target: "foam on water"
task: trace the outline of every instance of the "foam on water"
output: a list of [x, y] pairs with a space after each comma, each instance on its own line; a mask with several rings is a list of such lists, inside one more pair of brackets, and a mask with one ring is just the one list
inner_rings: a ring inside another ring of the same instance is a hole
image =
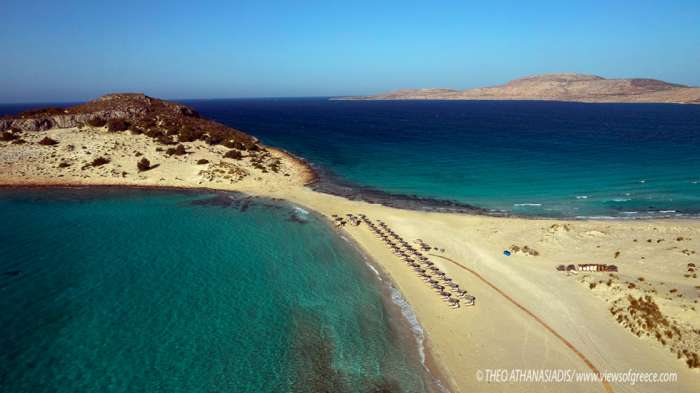
[[426, 359], [424, 343], [425, 338], [423, 329], [419, 322], [415, 313], [408, 302], [404, 299], [399, 290], [393, 287], [390, 288], [391, 294], [391, 298], [394, 303], [398, 305], [404, 318], [408, 321], [415, 336], [419, 351], [421, 362], [427, 369], [425, 361]]

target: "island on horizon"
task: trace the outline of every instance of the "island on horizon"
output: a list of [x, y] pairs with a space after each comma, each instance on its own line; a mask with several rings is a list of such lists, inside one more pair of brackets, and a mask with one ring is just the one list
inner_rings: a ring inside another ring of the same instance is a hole
[[659, 103], [700, 104], [700, 88], [666, 82], [650, 78], [608, 79], [598, 76], [573, 73], [555, 73], [530, 76], [510, 81], [502, 85], [461, 90], [442, 88], [428, 88], [406, 89], [366, 96], [353, 96], [332, 98], [339, 100], [530, 100], [602, 103]]

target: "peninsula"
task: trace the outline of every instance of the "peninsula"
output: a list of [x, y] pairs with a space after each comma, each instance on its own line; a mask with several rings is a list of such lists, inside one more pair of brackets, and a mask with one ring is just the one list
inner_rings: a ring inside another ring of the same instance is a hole
[[[0, 186], [126, 186], [195, 188], [241, 192], [254, 196], [284, 199], [324, 215], [338, 230], [356, 242], [378, 268], [386, 273], [411, 305], [427, 335], [428, 365], [453, 392], [539, 391], [544, 392], [579, 391], [695, 392], [700, 384], [700, 330], [698, 262], [700, 247], [700, 223], [693, 220], [653, 220], [625, 221], [541, 220], [401, 209], [315, 191], [307, 185], [315, 181], [315, 172], [302, 160], [265, 144], [249, 134], [203, 118], [189, 107], [137, 94], [111, 94], [75, 107], [42, 109], [0, 118]], [[673, 373], [677, 379], [663, 383], [580, 381], [544, 384], [528, 381], [504, 384], [484, 382], [482, 371], [501, 369], [563, 369], [599, 375], [618, 372]], [[421, 266], [433, 266], [476, 300], [475, 306], [457, 306], [427, 283], [427, 269], [407, 264], [401, 254], [410, 247], [390, 239], [401, 239], [422, 252]], [[697, 90], [654, 82], [635, 82], [635, 90], [657, 90], [634, 96], [679, 97], [683, 91], [689, 102], [698, 101]], [[597, 86], [608, 82], [598, 77], [564, 76], [575, 81], [550, 81], [546, 85], [579, 86], [578, 78], [589, 78], [580, 86]], [[587, 263], [615, 265], [615, 272], [567, 268]], [[518, 84], [543, 83], [537, 78], [516, 83], [512, 97], [523, 99]], [[460, 92], [438, 91], [433, 94], [459, 97]], [[537, 97], [563, 97], [543, 90]], [[584, 97], [581, 92], [570, 87], [570, 97]], [[631, 82], [610, 81], [628, 86]]]
[[461, 90], [431, 88], [419, 89], [408, 89], [368, 96], [342, 97], [335, 99], [352, 100], [535, 100], [603, 103], [671, 103], [700, 104], [700, 88], [670, 83], [658, 80], [641, 78], [623, 79], [607, 79], [599, 76], [570, 73], [558, 73], [530, 76], [514, 80], [502, 85]]

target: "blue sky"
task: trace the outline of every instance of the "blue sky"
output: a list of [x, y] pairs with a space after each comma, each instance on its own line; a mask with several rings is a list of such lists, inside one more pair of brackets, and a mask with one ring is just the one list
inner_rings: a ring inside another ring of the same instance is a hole
[[406, 87], [441, 87], [464, 88], [496, 84], [525, 75], [564, 71], [596, 74], [607, 77], [649, 77], [700, 86], [700, 1], [448, 1], [262, 1], [121, 1], [117, 2], [2, 0], [0, 4], [0, 102], [35, 102], [84, 100], [113, 91], [138, 91], [163, 98], [195, 98], [285, 96], [315, 96], [365, 94]]

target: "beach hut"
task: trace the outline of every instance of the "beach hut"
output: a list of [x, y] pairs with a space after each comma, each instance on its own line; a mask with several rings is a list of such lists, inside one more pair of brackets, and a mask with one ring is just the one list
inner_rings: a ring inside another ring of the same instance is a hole
[[618, 267], [615, 265], [607, 265], [606, 271], [607, 270], [609, 272], [618, 272]]

